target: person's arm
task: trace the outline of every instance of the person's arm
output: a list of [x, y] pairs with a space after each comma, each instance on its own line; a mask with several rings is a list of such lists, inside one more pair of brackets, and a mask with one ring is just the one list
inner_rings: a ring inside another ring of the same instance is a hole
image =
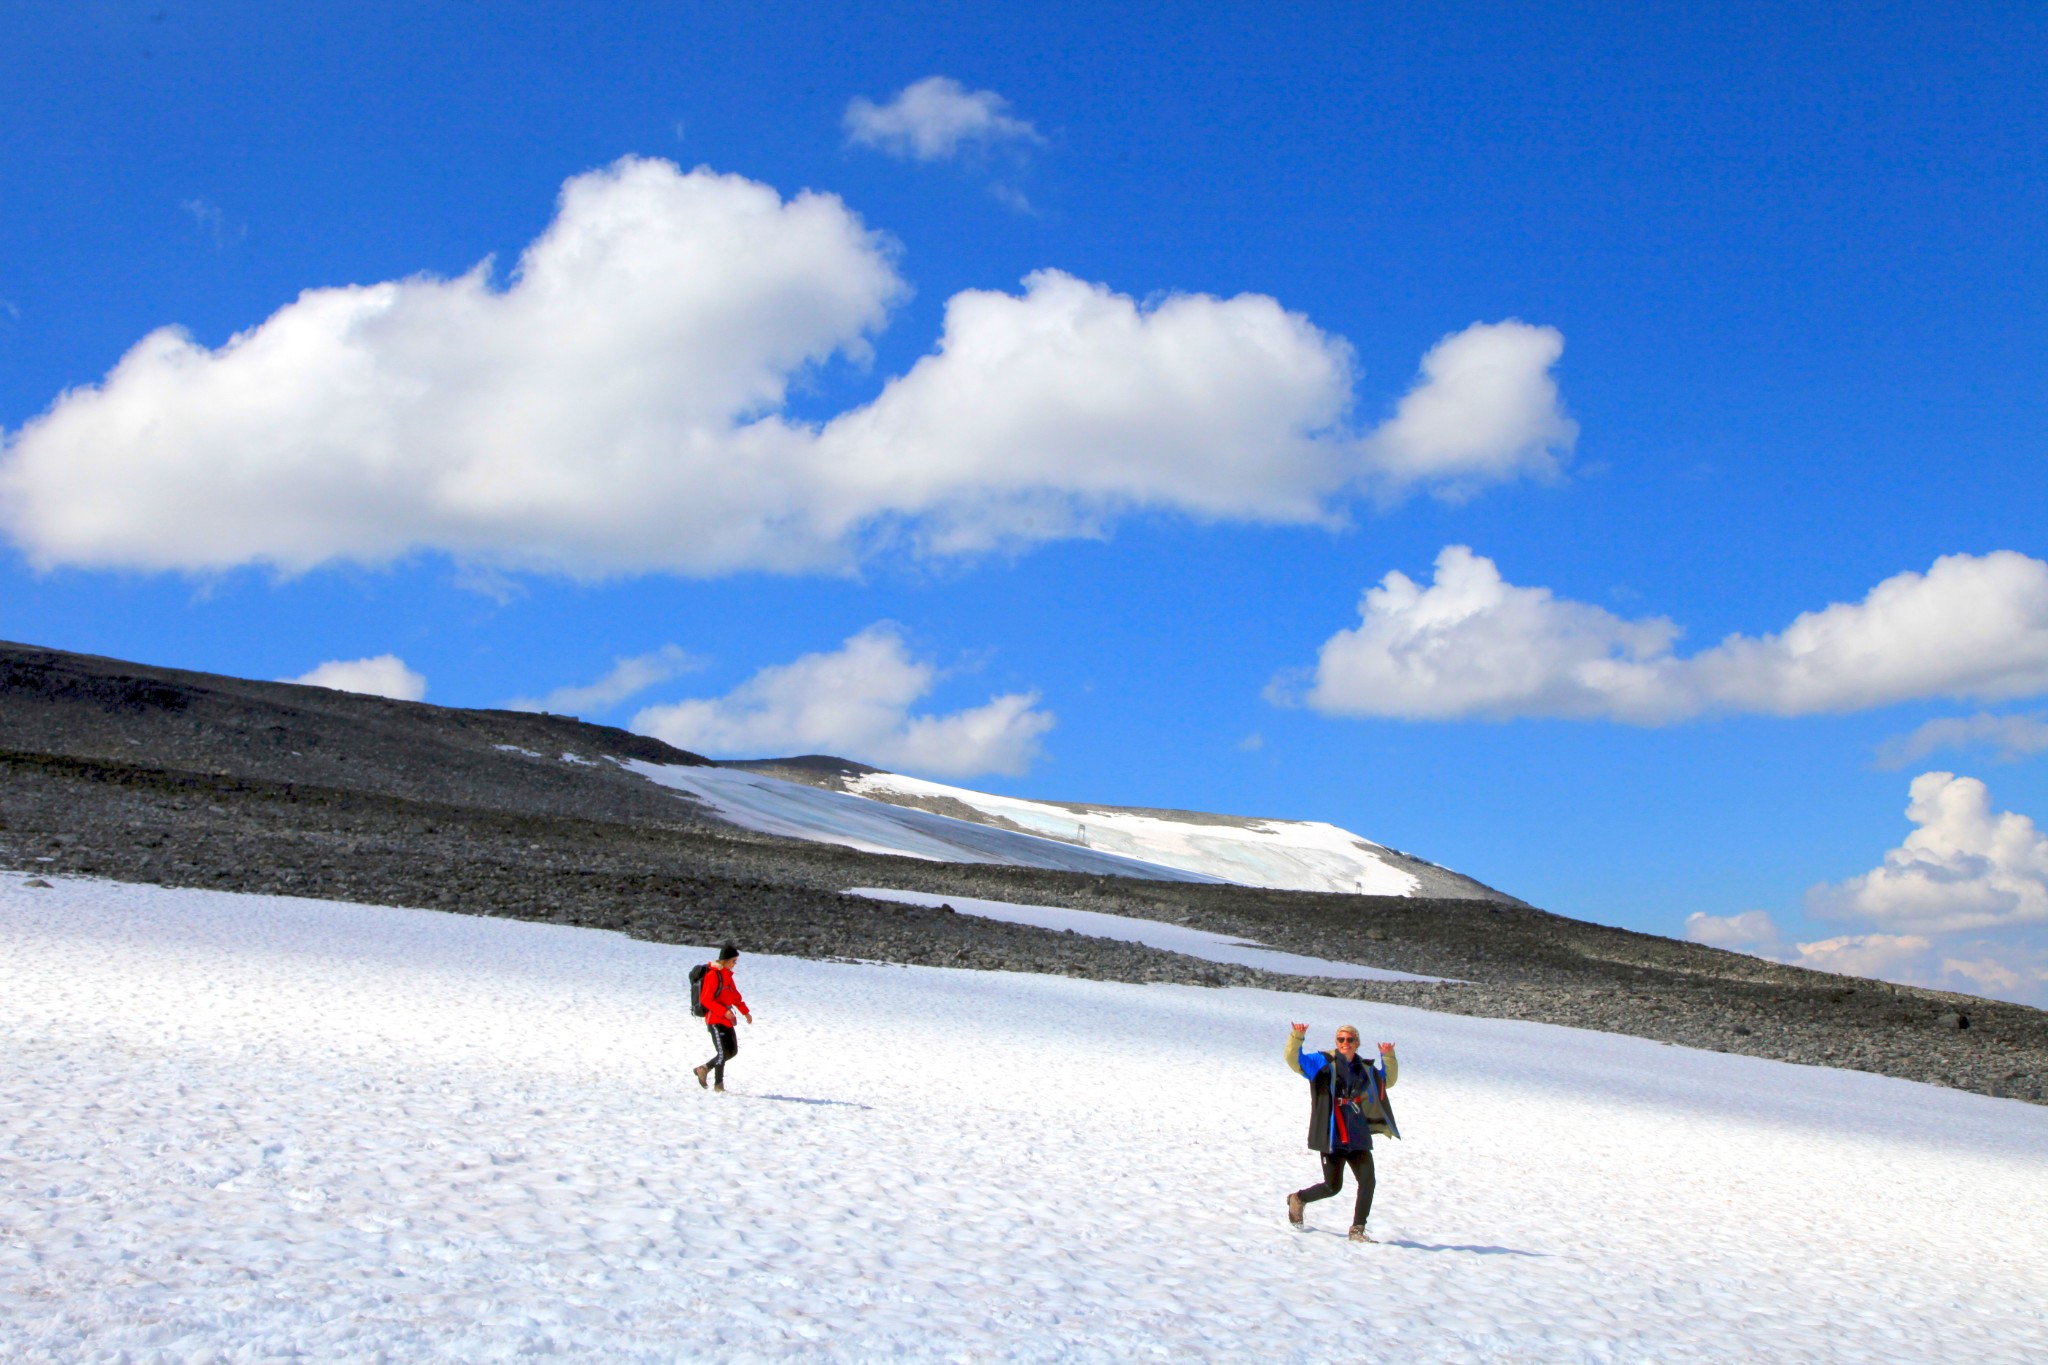
[[1379, 1046], [1384, 1074], [1382, 1084], [1389, 1089], [1396, 1083], [1398, 1076], [1398, 1063], [1394, 1044], [1390, 1042], [1383, 1042]]
[[750, 1025], [752, 1021], [751, 1012], [732, 978], [727, 974], [721, 984], [720, 997], [721, 1002], [730, 1007], [738, 1010]]
[[1292, 1026], [1286, 1047], [1285, 1058], [1289, 1067], [1299, 1075], [1312, 1080], [1318, 1075], [1327, 1063], [1327, 1056], [1322, 1053], [1309, 1053], [1304, 1057], [1301, 1050], [1306, 1026], [1298, 1024]]

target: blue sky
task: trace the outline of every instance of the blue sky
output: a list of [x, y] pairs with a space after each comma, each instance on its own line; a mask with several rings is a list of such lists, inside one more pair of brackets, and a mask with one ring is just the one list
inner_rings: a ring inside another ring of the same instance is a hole
[[[2048, 779], [2048, 571], [2043, 524], [2044, 19], [2038, 7], [1532, 6], [1271, 5], [1184, 15], [1122, 5], [1003, 7], [357, 5], [337, 13], [165, 2], [9, 6], [0, 228], [0, 637], [267, 678], [393, 655], [378, 678], [453, 706], [547, 699], [639, 658], [638, 690], [585, 691], [573, 710], [725, 752], [823, 748], [1011, 793], [1324, 819], [1457, 867], [1560, 913], [2037, 1001], [2048, 1000]], [[1398, 571], [1412, 586], [1361, 626], [1361, 595]]]

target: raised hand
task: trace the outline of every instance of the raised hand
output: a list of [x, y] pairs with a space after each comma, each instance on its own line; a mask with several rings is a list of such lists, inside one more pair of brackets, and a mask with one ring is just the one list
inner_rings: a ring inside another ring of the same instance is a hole
[[1290, 1026], [1292, 1032], [1296, 1034], [1305, 1034], [1307, 1027], [1306, 1023], [1291, 1023]]

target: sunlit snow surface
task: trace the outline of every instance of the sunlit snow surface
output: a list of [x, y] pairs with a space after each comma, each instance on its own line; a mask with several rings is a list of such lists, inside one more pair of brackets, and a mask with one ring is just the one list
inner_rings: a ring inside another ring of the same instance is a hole
[[[1004, 974], [742, 957], [739, 979], [757, 1013], [723, 1098], [697, 1090], [686, 1070], [709, 1051], [681, 988], [699, 952], [590, 931], [445, 914], [70, 881], [38, 891], [0, 876], [0, 1360], [618, 1360], [2043, 1361], [2048, 1349], [2048, 1110], [1888, 1079], [1674, 1049], [1626, 1038], [1279, 993], [1111, 984]], [[1289, 1018], [1400, 1042], [1402, 1142], [1381, 1144], [1377, 1246], [1346, 1243], [1341, 1210], [1317, 1205], [1306, 1236], [1285, 1227], [1282, 1196], [1311, 1178], [1302, 1087], [1279, 1059]]]
[[847, 787], [856, 794], [880, 796], [886, 793], [954, 800], [1049, 838], [1078, 842], [1101, 851], [1186, 870], [1245, 885], [1282, 889], [1406, 896], [1417, 889], [1414, 875], [1379, 858], [1378, 846], [1336, 826], [1321, 822], [1249, 820], [1231, 823], [1174, 819], [1170, 814], [1068, 806], [988, 794], [885, 772], [874, 772], [851, 778]]
[[738, 769], [656, 764], [642, 760], [614, 760], [622, 767], [666, 787], [693, 795], [722, 817], [744, 828], [795, 838], [835, 844], [867, 852], [901, 855], [935, 861], [1026, 866], [1163, 880], [1213, 882], [1222, 878], [1158, 865], [1043, 838], [809, 786]]
[[1146, 945], [1213, 962], [1249, 966], [1282, 974], [1357, 980], [1441, 982], [1448, 979], [1287, 953], [1224, 935], [1175, 924], [1089, 911], [884, 888], [851, 888], [849, 894], [933, 907], [947, 904], [960, 913], [1042, 928]]
[[[890, 773], [868, 773], [850, 780], [852, 794], [830, 791], [741, 769], [657, 764], [642, 760], [613, 760], [628, 770], [702, 801], [720, 816], [747, 829], [873, 851], [941, 861], [994, 863], [1198, 882], [1223, 881], [1268, 888], [1390, 895], [1411, 895], [1419, 886], [1413, 874], [1380, 859], [1378, 846], [1325, 823], [1284, 821], [1200, 822], [1128, 811], [1067, 807], [977, 792]], [[889, 794], [958, 801], [1022, 829], [984, 825], [874, 798]]]

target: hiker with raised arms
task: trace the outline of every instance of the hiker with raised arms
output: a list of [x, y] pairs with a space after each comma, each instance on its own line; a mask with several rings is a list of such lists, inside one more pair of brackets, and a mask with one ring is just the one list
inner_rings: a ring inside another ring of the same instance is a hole
[[725, 1065], [739, 1050], [734, 1024], [735, 1009], [752, 1024], [751, 1012], [734, 983], [733, 972], [740, 950], [728, 941], [721, 947], [717, 961], [694, 968], [689, 977], [694, 991], [692, 1013], [705, 1018], [714, 1046], [714, 1057], [693, 1071], [700, 1087], [707, 1086], [707, 1075], [716, 1079], [710, 1088], [723, 1093]]
[[1304, 1230], [1304, 1205], [1340, 1194], [1347, 1165], [1358, 1187], [1348, 1239], [1355, 1242], [1374, 1242], [1366, 1230], [1376, 1185], [1371, 1146], [1373, 1133], [1399, 1138], [1386, 1092], [1397, 1080], [1398, 1068], [1393, 1042], [1378, 1043], [1382, 1063], [1375, 1065], [1358, 1057], [1360, 1033], [1350, 1024], [1337, 1028], [1333, 1052], [1302, 1053], [1306, 1024], [1293, 1023], [1284, 1054], [1290, 1068], [1310, 1082], [1311, 1116], [1307, 1147], [1321, 1154], [1323, 1181], [1287, 1196], [1287, 1214], [1290, 1224]]

